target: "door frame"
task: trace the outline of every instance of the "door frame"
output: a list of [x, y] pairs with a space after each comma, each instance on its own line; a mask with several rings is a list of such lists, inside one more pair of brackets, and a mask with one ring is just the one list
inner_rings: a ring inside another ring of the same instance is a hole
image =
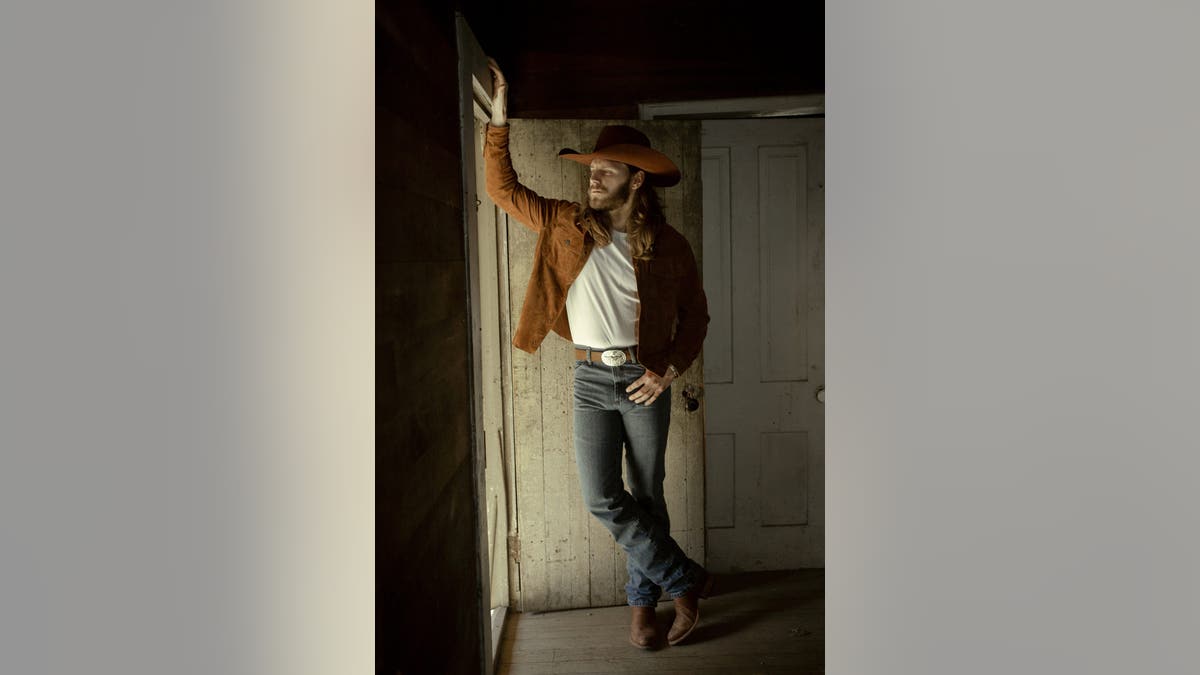
[[[481, 288], [485, 260], [498, 261], [500, 251], [495, 237], [481, 238], [478, 209], [479, 191], [483, 189], [477, 178], [475, 160], [479, 139], [474, 127], [477, 119], [485, 119], [491, 116], [490, 77], [486, 56], [462, 13], [456, 11], [456, 44], [458, 56], [459, 118], [462, 160], [463, 212], [468, 287], [470, 395], [471, 411], [470, 447], [472, 454], [472, 493], [478, 527], [476, 534], [476, 574], [481, 610], [477, 623], [485, 654], [490, 655], [482, 665], [483, 675], [492, 675], [497, 669], [498, 652], [511, 596], [493, 614], [491, 606], [493, 557], [488, 545], [487, 489], [486, 474], [487, 452], [485, 433], [485, 387], [492, 386], [483, 373], [483, 350], [499, 346], [502, 333], [501, 321], [484, 321], [481, 312], [484, 292]], [[506, 535], [503, 541], [494, 542], [504, 568], [503, 576], [508, 577], [508, 539]], [[511, 523], [509, 491], [505, 480], [502, 514], [497, 512], [496, 519], [504, 518], [507, 526]], [[507, 442], [507, 417], [501, 413], [501, 443]], [[500, 382], [504, 382], [504, 369], [501, 364]], [[508, 467], [502, 466], [501, 470], [507, 477]]]
[[825, 94], [813, 94], [809, 95], [722, 99], [648, 103], [638, 104], [639, 118], [643, 120], [666, 119], [745, 119], [810, 116], [823, 116], [825, 112]]

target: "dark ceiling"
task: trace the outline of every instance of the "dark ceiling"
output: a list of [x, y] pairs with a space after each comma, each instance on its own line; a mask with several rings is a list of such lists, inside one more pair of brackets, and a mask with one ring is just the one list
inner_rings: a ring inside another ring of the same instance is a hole
[[824, 93], [824, 3], [682, 2], [678, 0], [650, 0], [643, 2], [555, 2], [458, 0], [458, 5], [485, 51], [497, 59], [511, 84], [509, 114], [514, 117], [637, 117], [637, 103], [723, 98]]

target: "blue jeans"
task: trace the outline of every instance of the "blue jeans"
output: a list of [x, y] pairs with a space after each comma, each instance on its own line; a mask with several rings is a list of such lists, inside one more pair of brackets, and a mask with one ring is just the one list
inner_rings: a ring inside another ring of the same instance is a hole
[[[700, 566], [688, 558], [670, 535], [670, 523], [664, 496], [665, 456], [670, 418], [671, 392], [669, 386], [650, 407], [630, 401], [625, 389], [645, 372], [644, 366], [630, 362], [616, 367], [580, 360], [574, 366], [574, 443], [583, 499], [588, 509], [610, 532], [626, 552], [629, 578], [626, 588], [629, 606], [655, 606], [664, 589], [672, 599], [683, 596], [698, 579]], [[621, 461], [624, 453], [629, 490], [622, 484]]]

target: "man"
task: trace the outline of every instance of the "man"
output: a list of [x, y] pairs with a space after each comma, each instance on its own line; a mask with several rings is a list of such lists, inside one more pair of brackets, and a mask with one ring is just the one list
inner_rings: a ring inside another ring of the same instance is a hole
[[[652, 148], [644, 134], [623, 124], [603, 128], [592, 154], [563, 149], [558, 156], [589, 166], [590, 179], [586, 205], [541, 197], [519, 183], [508, 152], [507, 84], [495, 60], [488, 60], [495, 79], [493, 112], [484, 147], [488, 192], [495, 203], [539, 235], [531, 277], [513, 343], [532, 354], [551, 329], [575, 344], [574, 391], [574, 442], [583, 498], [591, 513], [604, 524], [627, 553], [629, 580], [625, 590], [632, 609], [631, 643], [647, 649], [659, 643], [654, 609], [664, 589], [674, 601], [676, 614], [667, 636], [668, 644], [679, 644], [693, 631], [699, 621], [699, 600], [711, 592], [712, 576], [686, 556], [672, 537], [663, 489], [672, 381], [691, 365], [700, 352], [710, 318], [692, 250], [685, 238], [665, 221], [654, 187], [677, 184], [681, 173], [670, 159]], [[622, 446], [626, 449], [628, 492], [621, 482]]]

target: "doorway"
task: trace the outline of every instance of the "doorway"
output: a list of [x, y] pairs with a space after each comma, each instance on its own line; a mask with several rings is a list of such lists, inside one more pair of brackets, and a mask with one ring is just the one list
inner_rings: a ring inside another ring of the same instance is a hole
[[510, 533], [515, 511], [511, 506], [512, 436], [505, 431], [512, 428], [511, 397], [506, 395], [506, 387], [510, 386], [507, 341], [509, 327], [506, 237], [501, 234], [504, 222], [497, 208], [484, 196], [483, 137], [490, 114], [490, 75], [486, 65], [486, 58], [461, 14], [457, 16], [457, 38], [460, 61], [460, 118], [462, 137], [465, 221], [470, 304], [473, 401], [473, 445], [475, 460], [475, 490], [481, 528], [479, 539], [479, 584], [488, 609], [483, 621], [485, 646], [491, 654], [487, 673], [492, 673], [510, 602]]

